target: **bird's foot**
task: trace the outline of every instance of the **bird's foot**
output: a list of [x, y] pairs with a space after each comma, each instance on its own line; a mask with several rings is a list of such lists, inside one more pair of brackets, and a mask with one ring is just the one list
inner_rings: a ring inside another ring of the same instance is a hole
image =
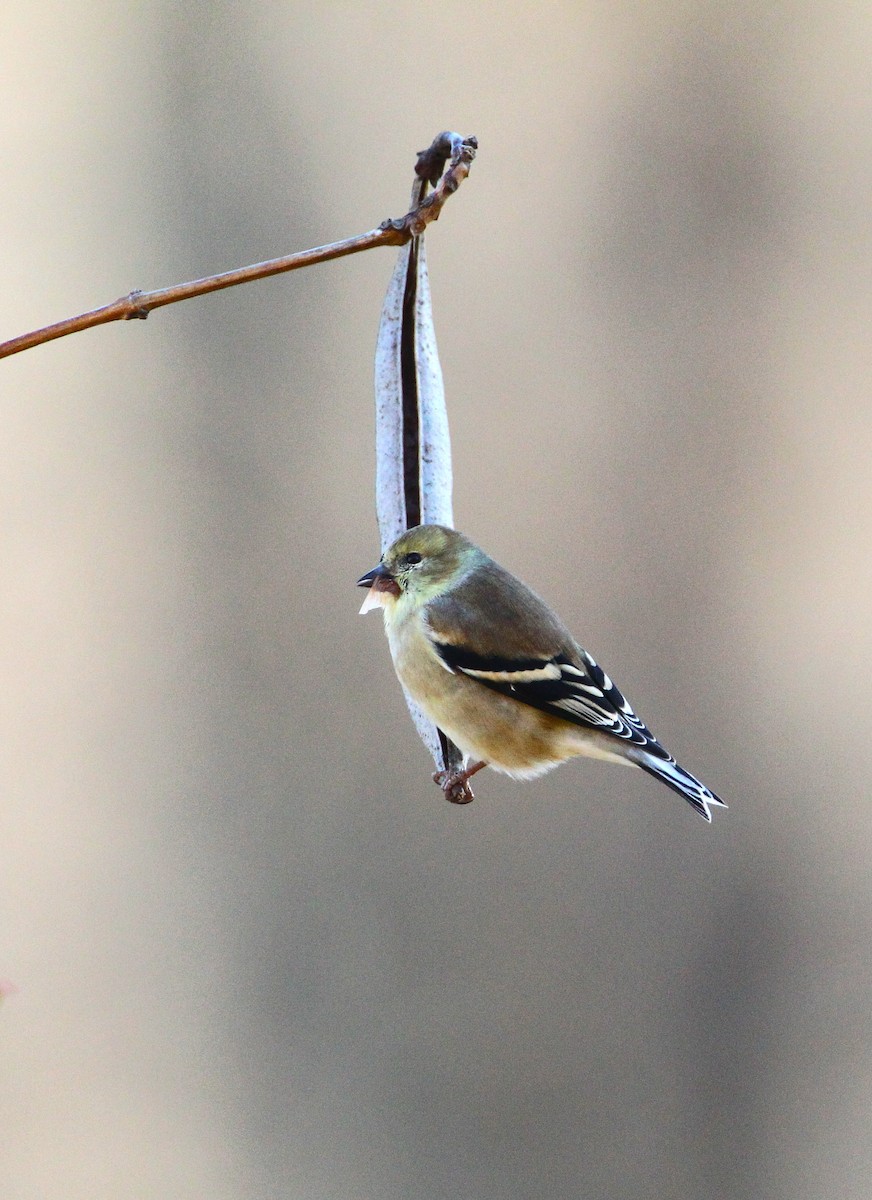
[[471, 776], [486, 766], [485, 762], [478, 762], [471, 767], [460, 771], [443, 771], [434, 773], [433, 780], [442, 788], [445, 798], [451, 803], [463, 805], [471, 803], [475, 797], [468, 781]]

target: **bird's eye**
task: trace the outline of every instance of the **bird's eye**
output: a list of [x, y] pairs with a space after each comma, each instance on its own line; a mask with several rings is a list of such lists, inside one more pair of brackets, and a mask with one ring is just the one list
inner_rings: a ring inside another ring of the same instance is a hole
[[410, 552], [405, 557], [405, 561], [407, 565], [418, 565], [422, 560], [422, 554], [415, 552]]

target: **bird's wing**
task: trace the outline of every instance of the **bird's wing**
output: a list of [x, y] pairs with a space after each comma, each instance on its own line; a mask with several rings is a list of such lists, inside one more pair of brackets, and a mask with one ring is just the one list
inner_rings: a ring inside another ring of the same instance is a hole
[[571, 723], [611, 734], [623, 742], [656, 752], [660, 745], [595, 660], [577, 645], [561, 622], [537, 595], [512, 578], [512, 587], [498, 586], [503, 569], [492, 563], [457, 587], [427, 605], [424, 617], [430, 641], [442, 665], [449, 671], [466, 675], [487, 687]]
[[591, 655], [581, 648], [542, 600], [523, 585], [494, 592], [488, 576], [503, 569], [492, 564], [469, 582], [425, 606], [424, 625], [433, 649], [443, 667], [453, 673], [461, 673], [495, 691], [568, 722], [612, 736], [624, 745], [627, 758], [683, 796], [709, 822], [711, 804], [726, 807], [714, 793], [678, 764], [645, 725], [616, 686]]
[[513, 658], [479, 654], [469, 648], [440, 640], [434, 635], [431, 641], [443, 665], [452, 672], [465, 674], [491, 689], [574, 724], [608, 733], [625, 742], [647, 750], [660, 749], [659, 744], [611, 680], [590, 655], [579, 648], [574, 656], [562, 651], [548, 658], [540, 657]]

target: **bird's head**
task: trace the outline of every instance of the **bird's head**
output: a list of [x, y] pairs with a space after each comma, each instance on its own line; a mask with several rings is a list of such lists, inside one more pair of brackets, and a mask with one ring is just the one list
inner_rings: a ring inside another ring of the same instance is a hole
[[421, 525], [406, 531], [385, 551], [379, 565], [358, 580], [358, 586], [370, 588], [360, 613], [380, 606], [390, 610], [400, 598], [407, 596], [418, 605], [425, 602], [449, 588], [471, 568], [477, 549], [469, 540], [455, 530], [439, 525]]

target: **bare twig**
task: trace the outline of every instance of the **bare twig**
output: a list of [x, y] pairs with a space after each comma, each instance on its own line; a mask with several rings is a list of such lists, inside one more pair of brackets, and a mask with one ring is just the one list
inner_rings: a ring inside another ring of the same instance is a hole
[[427, 180], [437, 179], [445, 162], [450, 158], [451, 164], [428, 197], [400, 218], [387, 220], [377, 229], [337, 242], [197, 280], [150, 292], [134, 291], [107, 305], [12, 339], [0, 345], [0, 359], [82, 330], [119, 320], [145, 319], [151, 310], [208, 293], [381, 246], [401, 246], [420, 234], [431, 221], [437, 220], [446, 201], [467, 175], [477, 147], [476, 138], [461, 139], [457, 134], [442, 133], [438, 136], [428, 150], [420, 152], [415, 172]]

